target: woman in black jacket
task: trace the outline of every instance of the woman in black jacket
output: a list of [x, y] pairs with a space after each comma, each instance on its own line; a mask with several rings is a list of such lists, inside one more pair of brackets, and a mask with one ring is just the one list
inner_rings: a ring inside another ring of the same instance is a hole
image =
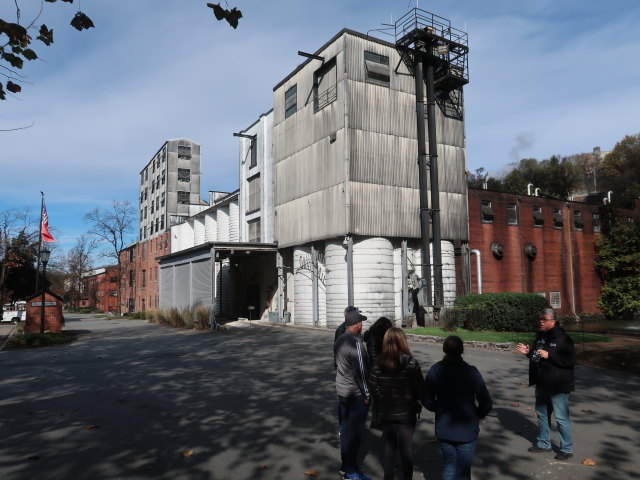
[[[383, 341], [384, 336], [388, 329], [393, 326], [391, 321], [385, 317], [380, 317], [364, 334], [363, 339], [366, 345], [369, 360], [369, 364], [372, 368], [376, 363], [378, 357], [382, 349]], [[371, 429], [382, 429], [379, 417], [379, 411], [377, 402], [374, 398], [371, 407]]]
[[383, 458], [384, 480], [394, 480], [396, 453], [399, 448], [401, 463], [401, 480], [411, 480], [413, 475], [412, 442], [417, 416], [421, 409], [420, 401], [423, 385], [422, 374], [419, 364], [411, 355], [405, 333], [399, 328], [391, 327], [384, 336], [382, 350], [370, 375], [370, 391], [378, 404], [380, 420], [382, 424], [384, 451]]

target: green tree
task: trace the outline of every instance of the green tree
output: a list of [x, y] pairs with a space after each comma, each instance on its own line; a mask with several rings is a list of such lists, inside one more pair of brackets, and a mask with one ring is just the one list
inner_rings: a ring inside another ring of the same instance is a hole
[[502, 181], [494, 177], [490, 177], [488, 172], [483, 168], [485, 167], [481, 167], [477, 169], [476, 168], [475, 173], [467, 173], [467, 180], [469, 188], [483, 189], [486, 183], [486, 189], [493, 191], [503, 191]]
[[625, 206], [631, 203], [631, 201], [640, 197], [640, 133], [633, 135], [625, 136], [605, 158], [602, 164], [601, 170], [603, 177], [601, 183], [609, 190], [613, 191], [612, 201], [616, 204], [621, 206]]
[[579, 167], [568, 161], [562, 160], [556, 156], [540, 161], [531, 158], [522, 160], [503, 178], [502, 183], [505, 192], [524, 194], [528, 191], [528, 185], [532, 184], [534, 189], [538, 188], [543, 195], [566, 199], [579, 184], [582, 179], [582, 174]]
[[608, 234], [601, 237], [596, 241], [597, 255], [593, 265], [603, 281], [602, 295], [598, 303], [599, 307], [608, 318], [615, 319], [629, 320], [633, 318], [634, 312], [640, 311], [640, 225], [632, 222], [621, 222], [613, 225]]
[[[21, 92], [24, 76], [19, 73], [25, 63], [37, 59], [38, 55], [32, 47], [34, 38], [45, 46], [50, 46], [54, 41], [54, 30], [39, 22], [42, 11], [33, 19], [26, 24], [22, 24], [20, 4], [19, 0], [14, 0], [15, 4], [16, 17], [15, 21], [8, 21], [0, 18], [0, 76], [4, 77], [6, 81], [0, 83], [0, 99], [5, 101], [7, 92], [15, 94]], [[233, 29], [237, 28], [239, 19], [243, 17], [241, 11], [234, 7], [229, 7], [225, 1], [226, 8], [220, 4], [206, 3], [207, 7], [212, 9], [215, 17], [218, 21], [225, 20]], [[70, 25], [80, 31], [94, 28], [94, 22], [83, 12], [79, 10], [71, 18]], [[57, 0], [43, 0], [47, 3], [56, 3]], [[74, 0], [61, 0], [71, 4]]]

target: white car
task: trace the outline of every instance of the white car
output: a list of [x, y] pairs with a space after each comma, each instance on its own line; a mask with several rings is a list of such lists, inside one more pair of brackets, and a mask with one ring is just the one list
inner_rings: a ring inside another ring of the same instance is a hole
[[10, 305], [5, 305], [3, 308], [3, 312], [1, 322], [4, 323], [11, 323], [16, 324], [20, 322], [25, 320], [26, 316], [26, 312], [23, 305], [18, 305], [13, 307]]

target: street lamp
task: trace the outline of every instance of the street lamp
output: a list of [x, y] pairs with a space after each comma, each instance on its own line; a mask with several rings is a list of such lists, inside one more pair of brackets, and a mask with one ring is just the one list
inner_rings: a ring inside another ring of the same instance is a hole
[[45, 246], [40, 253], [40, 260], [43, 266], [43, 285], [41, 297], [41, 315], [40, 332], [42, 335], [45, 331], [45, 301], [46, 279], [46, 268], [51, 252]]

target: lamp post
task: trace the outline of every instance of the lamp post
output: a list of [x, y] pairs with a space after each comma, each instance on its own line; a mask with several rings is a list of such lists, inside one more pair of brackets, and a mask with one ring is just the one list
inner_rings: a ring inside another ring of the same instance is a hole
[[40, 260], [43, 266], [43, 284], [41, 298], [41, 315], [40, 332], [42, 335], [45, 331], [45, 301], [46, 279], [46, 267], [49, 260], [50, 254], [50, 250], [45, 247], [41, 251]]

